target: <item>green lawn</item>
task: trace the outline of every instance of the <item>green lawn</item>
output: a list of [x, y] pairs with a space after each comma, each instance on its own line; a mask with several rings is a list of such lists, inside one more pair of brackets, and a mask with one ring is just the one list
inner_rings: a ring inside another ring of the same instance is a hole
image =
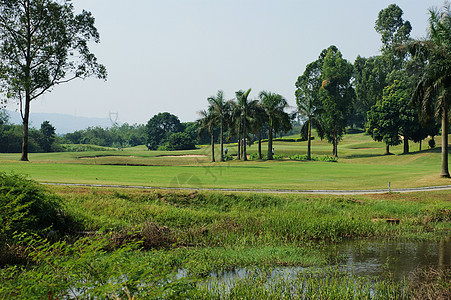
[[[19, 162], [19, 154], [0, 154], [0, 171], [23, 173], [40, 182], [98, 184], [116, 184], [162, 187], [244, 188], [260, 189], [376, 189], [387, 188], [390, 181], [392, 188], [398, 188], [443, 185], [451, 184], [451, 180], [439, 178], [440, 164], [440, 148], [426, 150], [427, 140], [423, 144], [423, 151], [418, 151], [418, 144], [411, 144], [411, 154], [402, 155], [402, 145], [392, 148], [394, 155], [384, 156], [384, 144], [372, 141], [370, 137], [360, 133], [347, 135], [339, 145], [339, 159], [338, 163], [311, 161], [293, 161], [288, 158], [295, 154], [305, 154], [307, 150], [306, 142], [275, 142], [274, 146], [276, 154], [284, 156], [284, 160], [272, 161], [234, 161], [210, 163], [211, 150], [208, 145], [195, 150], [185, 151], [147, 151], [143, 146], [117, 151], [70, 152], [42, 154], [30, 154], [30, 162]], [[330, 155], [331, 145], [316, 138], [312, 144], [313, 156]], [[236, 145], [228, 144], [229, 154], [236, 154]], [[248, 154], [257, 152], [257, 144], [248, 148]], [[219, 157], [219, 147], [216, 147], [217, 161]], [[263, 150], [268, 146], [263, 143]]]

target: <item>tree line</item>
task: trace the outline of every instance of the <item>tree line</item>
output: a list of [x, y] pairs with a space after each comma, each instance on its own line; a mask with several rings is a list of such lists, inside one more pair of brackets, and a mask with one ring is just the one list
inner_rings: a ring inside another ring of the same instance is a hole
[[[449, 4], [445, 4], [441, 9], [430, 9], [428, 36], [425, 40], [416, 40], [409, 37], [412, 29], [410, 22], [403, 19], [403, 10], [394, 3], [379, 12], [374, 29], [380, 34], [382, 43], [380, 55], [368, 58], [358, 56], [353, 64], [344, 59], [339, 49], [333, 45], [322, 51], [317, 59], [306, 66], [304, 73], [297, 78], [295, 91], [297, 110], [291, 113], [291, 117], [298, 115], [305, 119], [301, 131], [308, 141], [308, 150], [307, 157], [311, 160], [311, 132], [314, 127], [321, 139], [325, 138], [332, 146], [332, 155], [338, 157], [338, 146], [347, 128], [356, 126], [365, 129], [374, 140], [386, 143], [386, 154], [390, 154], [389, 147], [404, 143], [404, 154], [409, 153], [409, 141], [420, 142], [428, 136], [432, 137], [431, 145], [435, 144], [433, 138], [441, 132], [442, 140], [442, 160], [441, 177], [449, 177], [448, 164], [448, 142], [451, 83], [451, 16]], [[214, 128], [220, 127], [221, 156], [219, 160], [224, 161], [223, 150], [223, 134], [238, 137], [238, 159], [246, 159], [246, 145], [252, 141], [252, 136], [259, 141], [258, 155], [261, 159], [261, 139], [259, 135], [265, 127], [268, 131], [268, 159], [272, 159], [272, 140], [273, 130], [288, 130], [290, 126], [290, 115], [283, 110], [287, 108], [286, 100], [280, 95], [269, 92], [260, 92], [258, 100], [248, 100], [250, 89], [246, 91], [237, 91], [235, 99], [225, 101], [223, 91], [218, 91], [217, 96], [208, 98], [208, 108], [200, 112], [201, 117], [198, 121], [201, 129], [206, 130], [211, 133], [212, 161], [214, 161]]]
[[[63, 150], [58, 137], [56, 136], [55, 129], [48, 121], [45, 121], [41, 124], [40, 129], [30, 128], [29, 131], [29, 148], [30, 152], [55, 152]], [[10, 124], [8, 115], [4, 112], [0, 110], [0, 153], [21, 153], [21, 144], [23, 132], [23, 126], [21, 125]]]

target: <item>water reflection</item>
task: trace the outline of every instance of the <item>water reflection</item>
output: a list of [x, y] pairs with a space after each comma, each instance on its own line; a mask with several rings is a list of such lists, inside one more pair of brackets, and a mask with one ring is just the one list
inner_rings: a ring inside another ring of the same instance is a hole
[[349, 241], [330, 247], [329, 251], [338, 254], [338, 265], [342, 266], [345, 270], [351, 271], [357, 275], [366, 276], [375, 276], [390, 277], [396, 280], [401, 280], [419, 267], [425, 267], [429, 266], [447, 268], [451, 268], [451, 241], [449, 238], [438, 242], [411, 242], [389, 241]]
[[[383, 241], [379, 240], [369, 241], [346, 241], [342, 243], [329, 246], [325, 250], [334, 263], [328, 266], [321, 268], [314, 267], [308, 268], [303, 268], [298, 266], [286, 267], [276, 267], [271, 269], [270, 273], [257, 268], [238, 268], [234, 270], [217, 273], [212, 273], [209, 281], [205, 283], [208, 286], [224, 285], [230, 288], [236, 280], [247, 278], [250, 274], [260, 273], [265, 274], [270, 280], [277, 278], [294, 279], [300, 272], [307, 271], [315, 272], [332, 268], [348, 271], [358, 276], [386, 278], [390, 278], [396, 281], [401, 281], [418, 268], [423, 268], [429, 266], [443, 268], [451, 268], [451, 239], [450, 238], [437, 242], [417, 242]], [[178, 273], [183, 277], [187, 275]]]

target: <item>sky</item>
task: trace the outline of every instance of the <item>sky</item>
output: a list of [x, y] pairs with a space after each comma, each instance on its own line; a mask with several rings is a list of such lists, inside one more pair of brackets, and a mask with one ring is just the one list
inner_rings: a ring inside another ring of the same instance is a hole
[[[86, 117], [107, 118], [111, 116], [120, 123], [145, 124], [151, 117], [160, 112], [169, 112], [179, 117], [182, 122], [194, 121], [199, 118], [198, 111], [207, 108], [207, 98], [216, 94], [218, 90], [223, 90], [227, 100], [235, 97], [235, 91], [253, 89], [249, 98], [256, 99], [262, 90], [278, 93], [285, 97], [294, 111], [295, 103], [295, 84], [297, 77], [303, 73], [307, 64], [317, 59], [321, 51], [331, 45], [336, 45], [346, 59], [353, 63], [358, 55], [365, 57], [378, 55], [381, 46], [380, 35], [373, 29], [378, 12], [394, 2], [404, 11], [403, 19], [410, 21], [413, 28], [411, 36], [417, 38], [426, 37], [428, 8], [443, 6], [443, 0], [400, 0], [396, 2], [381, 0], [325, 0], [321, 1], [305, 0], [158, 0], [72, 0], [76, 13], [80, 13], [83, 9], [91, 12], [96, 20], [96, 26], [100, 34], [100, 44], [90, 44], [91, 50], [108, 70], [108, 81], [91, 78], [75, 81], [55, 87], [52, 92], [44, 95], [32, 102], [31, 113], [58, 113]], [[17, 108], [10, 104], [9, 109]]]

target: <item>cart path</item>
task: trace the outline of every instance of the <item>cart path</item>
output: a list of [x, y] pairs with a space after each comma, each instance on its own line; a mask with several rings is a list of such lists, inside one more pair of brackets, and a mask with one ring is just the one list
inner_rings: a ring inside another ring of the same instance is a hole
[[347, 195], [370, 194], [378, 194], [391, 192], [398, 193], [403, 193], [427, 191], [451, 190], [451, 185], [438, 186], [394, 189], [376, 189], [354, 190], [295, 190], [273, 189], [245, 189], [223, 188], [207, 188], [185, 187], [163, 187], [141, 186], [116, 185], [94, 184], [82, 184], [60, 183], [41, 183], [47, 185], [77, 187], [94, 187], [119, 188], [140, 189], [173, 190], [196, 191], [208, 191], [231, 192], [240, 192], [263, 193], [276, 193], [299, 194], [315, 194], [338, 195]]

